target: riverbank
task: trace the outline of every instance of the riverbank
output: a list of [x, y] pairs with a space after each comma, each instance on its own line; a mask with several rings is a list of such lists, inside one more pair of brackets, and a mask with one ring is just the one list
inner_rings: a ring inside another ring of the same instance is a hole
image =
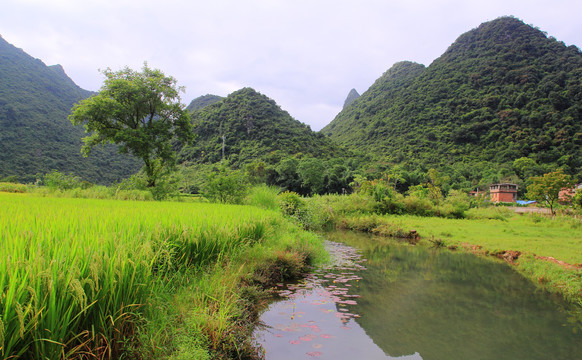
[[579, 220], [566, 217], [553, 218], [535, 214], [516, 214], [506, 209], [471, 209], [467, 219], [451, 219], [432, 217], [422, 217], [406, 215], [342, 215], [334, 217], [334, 226], [338, 228], [368, 232], [380, 235], [400, 238], [405, 241], [453, 250], [471, 252], [482, 256], [495, 257], [505, 260], [526, 277], [544, 289], [561, 295], [570, 302], [582, 304], [582, 224]]
[[[265, 349], [267, 359], [305, 359], [318, 354], [317, 358], [336, 359], [442, 359], [475, 358], [507, 360], [514, 359], [564, 359], [581, 358], [582, 320], [577, 315], [577, 307], [537, 289], [532, 283], [504, 263], [462, 252], [443, 251], [425, 246], [413, 246], [400, 240], [360, 232], [339, 230], [324, 233], [331, 259], [329, 266], [319, 267], [313, 271], [302, 281], [282, 284], [277, 287], [275, 300], [261, 315], [261, 323], [266, 326], [257, 328], [256, 339]], [[499, 351], [499, 344], [512, 344]]]
[[4, 358], [118, 358], [122, 356], [138, 359], [207, 359], [252, 358], [256, 349], [250, 342], [250, 333], [258, 307], [264, 299], [263, 289], [273, 283], [301, 274], [306, 265], [323, 260], [326, 255], [320, 240], [316, 235], [306, 232], [283, 217], [279, 211], [246, 206], [191, 203], [128, 201], [39, 197], [31, 194], [0, 194], [0, 230], [3, 246], [0, 251], [1, 326], [1, 353]]

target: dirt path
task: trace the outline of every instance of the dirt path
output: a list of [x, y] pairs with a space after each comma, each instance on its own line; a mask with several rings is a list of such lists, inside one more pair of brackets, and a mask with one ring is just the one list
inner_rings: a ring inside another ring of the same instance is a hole
[[512, 207], [513, 211], [520, 214], [529, 213], [547, 214], [551, 214], [550, 209], [546, 208], [532, 207]]
[[580, 264], [570, 264], [560, 260], [558, 260], [552, 257], [534, 255], [536, 259], [552, 262], [557, 264], [567, 269], [582, 269], [582, 263]]

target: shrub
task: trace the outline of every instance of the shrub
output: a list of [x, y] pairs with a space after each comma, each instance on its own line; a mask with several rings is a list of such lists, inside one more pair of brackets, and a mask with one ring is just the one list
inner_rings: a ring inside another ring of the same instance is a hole
[[[142, 172], [138, 173], [133, 175], [119, 183], [113, 195], [115, 199], [126, 200], [163, 200], [172, 197], [178, 196], [178, 185], [180, 178], [174, 175], [167, 175], [158, 178], [154, 187], [147, 187], [147, 176]], [[150, 195], [145, 194], [146, 192]]]
[[305, 229], [312, 230], [320, 230], [328, 227], [332, 225], [333, 219], [333, 213], [332, 208], [320, 200], [320, 196], [316, 195], [306, 201], [306, 207], [300, 211], [300, 219]]
[[261, 184], [251, 188], [245, 200], [246, 204], [263, 208], [273, 210], [278, 209], [278, 205], [277, 196], [280, 192], [280, 188], [263, 184]]
[[239, 170], [234, 170], [230, 169], [225, 166], [222, 166], [215, 171], [209, 173], [207, 177], [206, 182], [203, 187], [203, 192], [205, 197], [214, 202], [237, 204], [242, 203], [248, 190], [248, 183], [246, 182], [244, 174]]
[[300, 195], [294, 192], [290, 191], [285, 191], [277, 196], [278, 204], [283, 214], [293, 217], [298, 217], [301, 210], [305, 208], [305, 202]]
[[48, 173], [43, 176], [42, 183], [50, 189], [53, 190], [69, 190], [77, 188], [86, 189], [94, 185], [86, 181], [83, 181], [80, 177], [76, 176], [71, 173], [67, 174], [62, 173], [56, 170], [51, 171], [53, 172]]
[[404, 202], [404, 197], [394, 189], [392, 188], [390, 192], [386, 192], [381, 201], [378, 201], [375, 207], [377, 213], [384, 214], [400, 214], [404, 213], [405, 209]]
[[375, 209], [376, 203], [371, 197], [358, 193], [354, 193], [347, 195], [343, 195], [331, 194], [319, 196], [318, 201], [332, 209], [334, 215], [341, 215], [365, 213], [374, 213]]
[[398, 214], [402, 213], [404, 209], [403, 200], [403, 196], [395, 190], [393, 186], [388, 181], [385, 177], [380, 179], [362, 181], [361, 185], [358, 191], [361, 194], [371, 196], [376, 203], [374, 207], [374, 212], [382, 214]]
[[465, 218], [465, 213], [470, 207], [470, 200], [468, 196], [465, 192], [458, 190], [451, 190], [448, 195], [443, 204], [441, 211], [443, 216], [447, 217], [460, 218]]
[[283, 213], [301, 224], [306, 230], [320, 230], [332, 224], [333, 214], [331, 207], [321, 200], [323, 197], [318, 196], [308, 199], [303, 199], [298, 193], [287, 191], [277, 196], [279, 207]]
[[356, 216], [346, 217], [342, 219], [341, 223], [337, 224], [337, 228], [367, 232], [371, 232], [375, 229], [381, 224], [381, 220], [379, 216], [375, 215], [365, 215], [361, 216]]
[[17, 183], [5, 182], [0, 182], [0, 192], [20, 193], [24, 193], [28, 192], [28, 189], [26, 185]]
[[407, 213], [420, 216], [436, 216], [436, 210], [432, 202], [427, 198], [422, 198], [411, 195], [407, 196], [409, 197], [405, 197], [403, 201], [406, 212]]

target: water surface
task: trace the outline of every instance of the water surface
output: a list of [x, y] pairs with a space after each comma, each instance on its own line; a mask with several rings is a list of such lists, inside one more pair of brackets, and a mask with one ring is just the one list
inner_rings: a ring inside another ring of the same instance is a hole
[[556, 298], [541, 292], [509, 266], [470, 255], [396, 244], [392, 241], [355, 233], [337, 233], [327, 234], [327, 246], [334, 260], [332, 264], [315, 271], [302, 281], [294, 284], [278, 284], [277, 298], [261, 316], [264, 325], [255, 332], [255, 339], [264, 347], [266, 360], [281, 359], [471, 359], [582, 359], [582, 328], [568, 314], [568, 306]]

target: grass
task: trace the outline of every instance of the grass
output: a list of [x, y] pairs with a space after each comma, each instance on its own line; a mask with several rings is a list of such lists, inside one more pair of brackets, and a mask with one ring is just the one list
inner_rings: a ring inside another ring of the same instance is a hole
[[383, 218], [407, 230], [414, 229], [424, 238], [441, 238], [446, 241], [448, 245], [459, 245], [465, 244], [479, 245], [490, 251], [507, 250], [512, 250], [554, 258], [572, 264], [582, 263], [582, 228], [575, 221], [568, 218], [558, 218], [554, 219], [536, 215], [514, 215], [505, 220], [491, 219], [446, 219], [431, 217], [430, 218], [409, 216], [388, 216]]
[[249, 205], [260, 207], [265, 209], [274, 210], [278, 209], [277, 199], [277, 195], [281, 192], [281, 189], [272, 186], [268, 186], [264, 184], [260, 184], [252, 187], [249, 191], [248, 195], [246, 196], [245, 203]]
[[253, 277], [264, 272], [264, 265], [275, 261], [280, 253], [295, 254], [297, 259], [305, 262], [324, 257], [319, 239], [284, 220], [278, 212], [247, 206], [234, 206], [198, 203], [148, 202], [43, 197], [33, 194], [16, 194], [0, 193], [0, 292], [0, 353], [3, 358], [116, 358], [126, 353], [137, 359], [184, 358], [196, 354], [196, 358], [220, 358], [240, 347], [243, 331], [232, 331], [243, 326], [248, 301], [252, 301], [254, 288], [242, 286], [259, 283]]

